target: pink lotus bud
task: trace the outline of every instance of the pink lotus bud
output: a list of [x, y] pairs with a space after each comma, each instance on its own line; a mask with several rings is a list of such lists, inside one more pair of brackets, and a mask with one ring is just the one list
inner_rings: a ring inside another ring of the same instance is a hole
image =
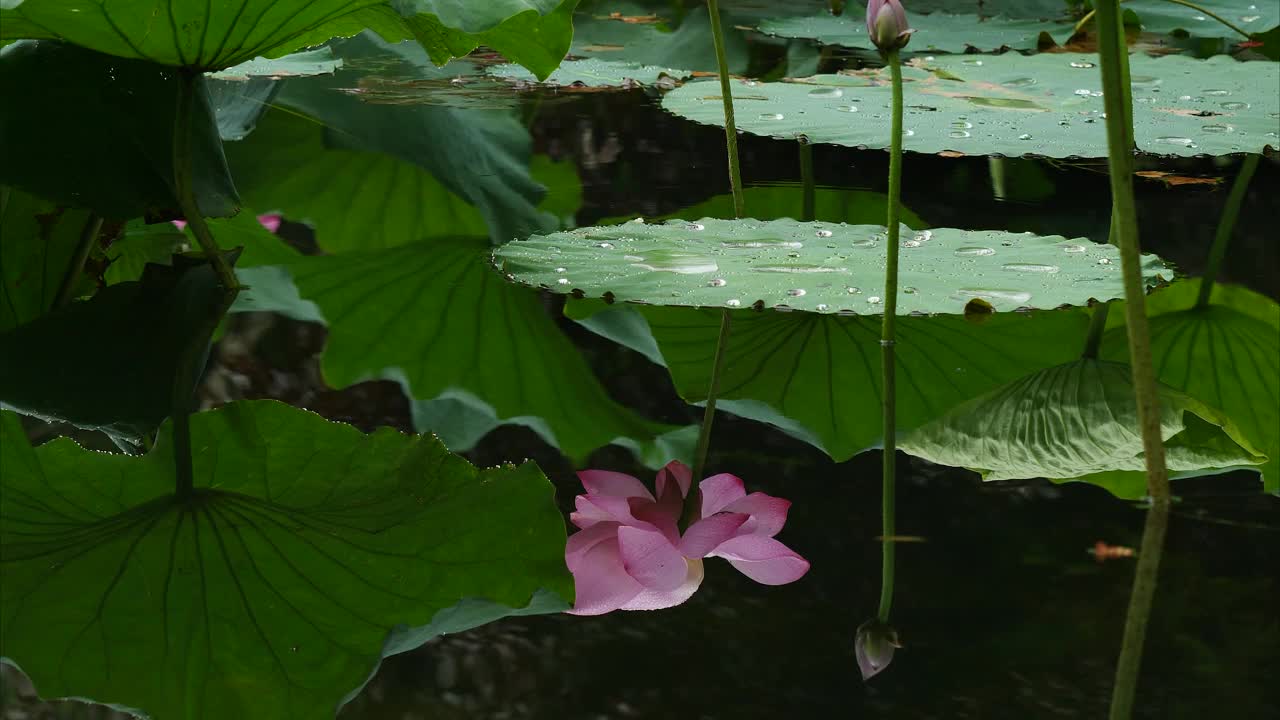
[[906, 46], [914, 30], [908, 27], [908, 21], [904, 8], [899, 0], [870, 0], [867, 7], [866, 25], [869, 38], [883, 52], [893, 51]]

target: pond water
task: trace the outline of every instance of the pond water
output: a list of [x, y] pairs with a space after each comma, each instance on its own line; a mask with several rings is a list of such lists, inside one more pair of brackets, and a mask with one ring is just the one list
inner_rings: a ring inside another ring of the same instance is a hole
[[[288, 80], [260, 95], [270, 108], [244, 140], [226, 144], [230, 165], [246, 207], [283, 215], [278, 234], [297, 255], [333, 255], [282, 285], [294, 296], [254, 295], [254, 306], [234, 307], [197, 390], [203, 410], [248, 399], [275, 398], [362, 429], [433, 430], [480, 468], [532, 459], [549, 478], [566, 517], [582, 488], [573, 471], [603, 467], [648, 479], [652, 471], [623, 446], [564, 438], [621, 406], [652, 425], [689, 426], [702, 420], [666, 368], [564, 316], [576, 299], [543, 291], [486, 314], [498, 292], [481, 281], [475, 296], [467, 274], [481, 263], [484, 240], [457, 246], [448, 236], [527, 232], [536, 213], [542, 232], [665, 217], [731, 216], [723, 130], [668, 112], [656, 88], [561, 89], [479, 78], [473, 65], [409, 73], [395, 56], [359, 50], [337, 74]], [[869, 450], [843, 462], [775, 426], [722, 411], [714, 424], [706, 473], [731, 472], [755, 489], [793, 502], [782, 539], [813, 565], [805, 578], [782, 587], [763, 587], [715, 560], [693, 599], [672, 609], [585, 617], [555, 614], [505, 618], [384, 659], [374, 678], [336, 715], [343, 720], [722, 718], [1098, 718], [1107, 714], [1136, 558], [1096, 558], [1098, 545], [1139, 548], [1146, 506], [1085, 482], [983, 481], [977, 473], [898, 453], [895, 625], [903, 645], [887, 670], [864, 682], [854, 656], [854, 631], [875, 614], [881, 579], [881, 452]], [[1280, 497], [1262, 492], [1257, 471], [1239, 471], [1179, 480], [1147, 635], [1134, 718], [1272, 717], [1280, 705]], [[902, 204], [910, 227], [1021, 232], [1106, 242], [1111, 216], [1106, 160], [969, 156], [909, 152], [904, 158]], [[741, 134], [738, 141], [749, 217], [802, 217], [810, 187], [816, 220], [883, 223], [888, 152]], [[1181, 276], [1200, 276], [1242, 155], [1139, 158], [1137, 197], [1143, 252], [1157, 254]], [[603, 390], [594, 396], [562, 387], [558, 448], [535, 419], [489, 428], [487, 419], [405, 394], [432, 385], [437, 366], [478, 387], [500, 375], [521, 398], [566, 377], [540, 345], [485, 346], [473, 337], [521, 334], [545, 319]], [[1280, 165], [1273, 151], [1257, 165], [1219, 279], [1280, 300], [1280, 249], [1275, 228]], [[874, 56], [790, 40], [740, 47], [741, 75], [786, 76], [787, 64], [827, 73], [876, 65]], [[102, 708], [39, 701], [14, 667], [2, 666], [0, 719], [126, 717]], [[368, 368], [358, 358], [378, 345], [401, 345], [441, 364]], [[65, 434], [91, 449], [114, 450], [105, 435], [23, 419], [34, 445]], [[407, 157], [436, 171], [401, 202]], [[439, 252], [382, 261], [410, 238], [439, 241]], [[341, 266], [347, 295], [335, 312], [325, 274]], [[218, 110], [252, 94], [259, 77], [213, 98]], [[778, 3], [731, 3], [742, 17], [757, 18]], [[421, 136], [406, 135], [406, 114], [420, 111]], [[276, 287], [270, 275], [247, 279], [254, 291]], [[505, 165], [529, 154], [533, 174]], [[220, 237], [242, 237], [232, 225], [214, 225]], [[475, 328], [462, 334], [432, 312]], [[420, 286], [378, 295], [408, 278]], [[442, 146], [476, 147], [474, 159]], [[839, 90], [810, 93], [834, 102]]]

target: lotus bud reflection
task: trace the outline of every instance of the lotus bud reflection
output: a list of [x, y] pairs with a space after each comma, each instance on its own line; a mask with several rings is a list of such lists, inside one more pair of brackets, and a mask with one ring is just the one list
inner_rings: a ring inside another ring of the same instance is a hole
[[760, 493], [747, 494], [741, 479], [727, 473], [704, 479], [690, 501], [699, 504], [691, 522], [681, 534], [680, 520], [693, 483], [689, 467], [674, 461], [658, 472], [654, 494], [636, 477], [614, 472], [590, 470], [577, 473], [588, 493], [575, 497], [576, 510], [569, 519], [581, 530], [567, 540], [565, 559], [575, 581], [576, 599], [570, 614], [596, 615], [619, 610], [657, 610], [681, 604], [691, 597], [703, 580], [703, 557], [723, 557], [749, 578], [765, 585], [780, 585], [795, 581], [807, 572], [810, 563], [773, 537], [783, 528], [790, 501]]
[[855, 654], [858, 665], [864, 680], [868, 680], [888, 666], [892, 660], [895, 649], [901, 647], [896, 630], [878, 619], [872, 619], [862, 624], [857, 631], [855, 641]]
[[908, 22], [905, 10], [899, 0], [870, 0], [867, 7], [866, 26], [869, 38], [883, 52], [895, 51], [907, 45], [914, 30], [908, 27]]

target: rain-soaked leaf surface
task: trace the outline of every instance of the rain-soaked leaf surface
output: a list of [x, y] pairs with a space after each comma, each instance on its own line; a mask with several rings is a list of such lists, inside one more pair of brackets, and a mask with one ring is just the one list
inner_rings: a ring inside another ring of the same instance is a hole
[[669, 458], [687, 456], [686, 432], [641, 418], [609, 398], [582, 357], [538, 303], [536, 292], [508, 284], [485, 263], [489, 248], [481, 238], [438, 238], [401, 246], [302, 259], [285, 266], [291, 277], [247, 271], [240, 274], [251, 289], [243, 309], [273, 309], [295, 315], [295, 306], [270, 307], [252, 301], [260, 288], [279, 296], [290, 294], [277, 287], [284, 281], [295, 286], [303, 318], [313, 304], [329, 328], [328, 344], [321, 359], [326, 381], [337, 388], [374, 377], [398, 380], [414, 403], [415, 427], [437, 433], [454, 451], [464, 451], [497, 425], [526, 425], [571, 458], [582, 459], [592, 450], [617, 441], [660, 466]]
[[0, 333], [38, 318], [53, 307], [63, 283], [71, 272], [74, 292], [70, 297], [77, 297], [92, 289], [89, 279], [71, 265], [91, 218], [87, 211], [68, 209], [12, 188], [0, 186], [0, 275]]
[[[181, 217], [173, 188], [173, 128], [179, 82], [176, 71], [140, 61], [127, 60], [55, 42], [24, 41], [0, 49], [0, 119], [5, 138], [0, 144], [0, 181], [64, 204], [88, 208], [103, 216], [123, 220], [144, 215], [166, 218]], [[202, 79], [197, 79], [192, 121], [192, 190], [204, 215], [223, 216], [234, 214], [238, 202], [233, 182], [228, 173], [214, 117]], [[18, 102], [15, 98], [39, 98], [39, 102]]]
[[84, 428], [100, 429], [115, 437], [136, 438], [150, 432], [171, 414], [177, 377], [189, 378], [188, 394], [198, 379], [206, 357], [203, 350], [222, 312], [223, 292], [211, 267], [205, 261], [182, 258], [171, 267], [149, 266], [138, 281], [116, 283], [96, 293], [92, 298], [72, 303], [0, 335], [0, 406], [43, 418], [66, 421]]
[[[1188, 281], [1162, 289], [1149, 297], [1147, 307], [1155, 367], [1160, 381], [1224, 412], [1236, 425], [1247, 440], [1270, 459], [1260, 468], [1266, 491], [1280, 493], [1280, 308], [1274, 300], [1236, 286], [1215, 285], [1208, 308], [1195, 309], [1200, 281]], [[1129, 355], [1124, 326], [1119, 326], [1105, 334], [1101, 352], [1105, 358], [1124, 360]], [[1123, 314], [1114, 313], [1118, 325]]]
[[[962, 53], [969, 49], [981, 51], [995, 51], [1004, 48], [1023, 51], [1038, 49], [1040, 33], [1049, 33], [1060, 42], [1070, 36], [1074, 23], [1062, 21], [957, 15], [939, 12], [928, 14], [912, 13], [909, 17], [911, 27], [916, 30], [905, 50], [913, 52], [939, 52]], [[812, 16], [770, 19], [760, 23], [757, 29], [763, 33], [790, 38], [814, 39], [824, 44], [874, 50], [874, 45], [867, 36], [863, 13], [848, 11], [839, 17], [824, 13]]]
[[[717, 407], [740, 416], [768, 423], [842, 461], [882, 443], [880, 317], [849, 317], [804, 313], [734, 312]], [[1080, 354], [1088, 321], [1083, 309], [1028, 313], [995, 313], [978, 322], [956, 316], [902, 317], [897, 323], [897, 421], [900, 434], [935, 418], [952, 407], [1035, 370], [1069, 361]], [[597, 301], [569, 301], [565, 313], [580, 320], [604, 309], [606, 332], [586, 321], [590, 329], [622, 342], [666, 365], [681, 396], [692, 404], [706, 400], [722, 312], [682, 308], [605, 306]], [[634, 323], [638, 314], [650, 333], [625, 326]], [[657, 358], [651, 344], [656, 341]]]
[[[931, 153], [949, 151], [972, 155], [1032, 155], [1052, 157], [1105, 157], [1107, 153], [1101, 82], [1096, 56], [1087, 54], [1044, 54], [1027, 57], [1012, 53], [996, 56], [940, 56], [905, 67], [904, 150]], [[1157, 58], [1135, 55], [1131, 59], [1135, 137], [1139, 150], [1153, 154], [1189, 156], [1255, 152], [1280, 145], [1280, 65], [1268, 62], [1239, 62], [1224, 56], [1201, 60], [1183, 56]], [[787, 139], [805, 136], [810, 142], [873, 148], [887, 148], [891, 90], [885, 69], [871, 69], [847, 75], [821, 75], [786, 83], [739, 82], [733, 89], [738, 130]], [[717, 82], [690, 82], [663, 97], [666, 110], [700, 123], [723, 125], [723, 106]]]
[[533, 611], [559, 612], [574, 593], [563, 559], [565, 531], [551, 485], [533, 463], [479, 471], [429, 436], [407, 436], [384, 428], [370, 435], [275, 402], [255, 400], [192, 416], [194, 495], [184, 502], [174, 497], [174, 455], [167, 425], [152, 451], [141, 457], [89, 453], [65, 437], [31, 449], [15, 416], [0, 414], [4, 581], [0, 586], [0, 654], [23, 669], [44, 697], [75, 696], [135, 709], [155, 718], [328, 718], [363, 686], [385, 656], [416, 647], [442, 631], [461, 630], [518, 611], [536, 601]]
[[[670, 84], [690, 76], [690, 71], [613, 60], [589, 59], [564, 61], [552, 74], [542, 81], [544, 85], [561, 87], [578, 86], [590, 88], [625, 88], [656, 85], [665, 77]], [[515, 65], [501, 65], [489, 71], [492, 76], [518, 81], [533, 82], [537, 79], [530, 71]]]
[[[562, 293], [575, 293], [657, 305], [732, 308], [767, 307], [833, 314], [879, 314], [884, 302], [885, 227], [792, 221], [723, 220], [704, 218], [697, 221], [672, 221], [662, 224], [637, 223], [576, 229], [509, 243], [494, 250], [495, 263], [518, 282]], [[1001, 311], [1025, 307], [1046, 309], [1123, 296], [1118, 249], [1081, 239], [1002, 232], [937, 229], [901, 233], [898, 313], [963, 313], [968, 302], [980, 298]], [[1154, 255], [1145, 255], [1142, 269], [1148, 285], [1173, 277], [1173, 271]]]
[[[898, 440], [901, 450], [943, 465], [973, 469], [987, 480], [1023, 479], [1040, 477], [1097, 482], [1120, 496], [1132, 498], [1146, 493], [1140, 476], [1145, 467], [1131, 368], [1125, 364], [1093, 360], [1077, 360], [1029, 374], [955, 408]], [[1171, 473], [1184, 476], [1216, 472], [1226, 468], [1258, 464], [1263, 460], [1225, 415], [1170, 387], [1160, 386], [1161, 434], [1166, 446], [1166, 463]], [[1140, 492], [1133, 496], [1130, 483], [1122, 482], [1126, 472], [1138, 474]]]

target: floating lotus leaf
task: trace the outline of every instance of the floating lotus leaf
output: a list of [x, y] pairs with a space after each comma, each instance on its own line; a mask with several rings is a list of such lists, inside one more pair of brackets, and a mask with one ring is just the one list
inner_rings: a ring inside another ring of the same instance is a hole
[[[1131, 496], [1133, 484], [1122, 482], [1125, 471], [1138, 472], [1144, 469], [1143, 447], [1129, 365], [1095, 360], [1079, 360], [1035, 372], [957, 407], [899, 440], [899, 449], [940, 464], [970, 468], [980, 472], [986, 480], [1036, 478], [1092, 480]], [[1226, 468], [1255, 465], [1266, 459], [1249, 443], [1225, 415], [1170, 387], [1160, 386], [1161, 435], [1165, 442], [1167, 466], [1172, 473], [1185, 475], [1206, 474]]]
[[276, 79], [324, 74], [331, 74], [342, 67], [342, 60], [335, 57], [331, 48], [324, 47], [272, 59], [260, 57], [220, 71], [208, 74], [211, 78], [230, 81], [244, 81], [254, 78], [272, 78]]
[[185, 501], [174, 496], [174, 448], [167, 424], [152, 450], [142, 457], [88, 452], [64, 437], [32, 449], [15, 415], [0, 412], [0, 499], [3, 581], [0, 585], [0, 655], [29, 675], [41, 696], [88, 698], [154, 718], [241, 718], [248, 720], [330, 717], [365, 684], [385, 656], [411, 649], [443, 632], [462, 630], [505, 615], [563, 611], [574, 590], [564, 563], [565, 530], [550, 484], [534, 464], [482, 470], [447, 452], [439, 440], [382, 429], [370, 434], [279, 403], [255, 400], [192, 416], [194, 495]]
[[[672, 82], [691, 76], [691, 71], [620, 61], [590, 58], [582, 60], [570, 60], [564, 62], [541, 83], [545, 85], [565, 87], [578, 86], [593, 88], [628, 87], [657, 84], [661, 78], [666, 77]], [[517, 65], [507, 64], [492, 69], [489, 73], [497, 77], [535, 83], [538, 79], [529, 71]]]
[[[905, 69], [904, 148], [909, 151], [1068, 157], [1106, 157], [1107, 151], [1101, 82], [1095, 54], [1044, 54], [1027, 57], [1012, 53], [993, 57], [945, 56], [915, 62]], [[1135, 138], [1141, 152], [1187, 156], [1255, 152], [1280, 145], [1280, 65], [1268, 62], [1239, 62], [1223, 55], [1203, 61], [1183, 56], [1156, 58], [1135, 55], [1131, 60]], [[734, 105], [738, 129], [756, 134], [857, 147], [887, 148], [891, 90], [885, 69], [869, 69], [846, 75], [822, 75], [786, 83], [741, 82], [734, 87]], [[723, 126], [723, 106], [717, 82], [690, 82], [664, 96], [666, 110], [701, 123]]]
[[[1273, 300], [1239, 287], [1216, 284], [1208, 307], [1195, 308], [1200, 281], [1176, 284], [1151, 295], [1148, 304], [1152, 351], [1160, 381], [1226, 413], [1253, 445], [1270, 458], [1260, 469], [1267, 492], [1280, 492], [1280, 306]], [[1102, 355], [1108, 359], [1127, 360], [1128, 350], [1124, 327], [1118, 323], [1124, 314], [1112, 312], [1118, 326], [1103, 336]]]
[[[969, 49], [992, 51], [1008, 48], [1016, 50], [1036, 50], [1042, 32], [1063, 39], [1071, 34], [1073, 22], [1064, 21], [959, 15], [938, 12], [929, 14], [911, 13], [910, 25], [915, 31], [906, 50], [914, 52], [941, 52], [962, 53]], [[772, 19], [761, 22], [757, 29], [761, 32], [782, 37], [814, 39], [822, 43], [853, 48], [874, 49], [874, 45], [868, 38], [862, 14], [850, 8], [842, 17], [823, 13], [812, 16]]]
[[[705, 218], [695, 222], [673, 221], [662, 224], [629, 223], [561, 232], [509, 243], [494, 250], [495, 263], [518, 282], [568, 293], [672, 306], [748, 308], [754, 305], [826, 313], [878, 314], [882, 308], [885, 249], [884, 226], [793, 221], [722, 220]], [[1052, 308], [1123, 296], [1117, 248], [1080, 239], [1003, 232], [938, 229], [915, 232], [908, 229], [902, 233], [898, 313], [963, 313], [966, 304], [978, 297], [1001, 311], [1023, 307]], [[1142, 269], [1148, 285], [1174, 274], [1158, 257], [1146, 255]]]
[[1192, 36], [1230, 38], [1236, 41], [1244, 40], [1239, 35], [1222, 23], [1197, 8], [1202, 8], [1221, 17], [1246, 32], [1257, 33], [1274, 28], [1280, 21], [1280, 4], [1273, 0], [1195, 0], [1194, 7], [1174, 3], [1167, 0], [1128, 0], [1122, 7], [1137, 14], [1143, 31], [1164, 34], [1184, 32]]
[[[652, 6], [610, 2], [581, 10], [574, 16], [574, 36], [570, 53], [576, 57], [628, 62], [663, 67], [684, 68], [691, 71], [714, 72], [718, 68], [712, 44], [709, 17], [705, 6], [691, 7], [676, 27], [666, 18], [652, 15]], [[730, 22], [725, 27], [726, 56], [731, 73], [746, 72], [749, 61], [746, 33], [736, 30]], [[626, 22], [625, 18], [644, 18], [646, 22]]]
[[[768, 423], [841, 461], [882, 444], [880, 317], [800, 313], [735, 313], [719, 386], [718, 408], [742, 417]], [[900, 434], [933, 420], [950, 408], [1039, 369], [1078, 358], [1089, 321], [1083, 309], [988, 314], [981, 322], [954, 315], [899, 318], [897, 333], [897, 429]], [[598, 300], [569, 300], [564, 311], [593, 331], [641, 352], [668, 368], [679, 394], [690, 403], [701, 403], [707, 397], [722, 311], [616, 304], [609, 306]]]

